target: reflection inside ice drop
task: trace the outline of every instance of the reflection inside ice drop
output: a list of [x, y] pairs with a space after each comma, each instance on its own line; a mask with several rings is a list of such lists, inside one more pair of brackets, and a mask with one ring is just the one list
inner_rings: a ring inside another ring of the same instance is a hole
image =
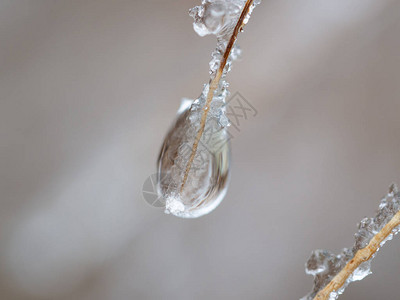
[[230, 152], [230, 146], [222, 101], [215, 101], [209, 112], [204, 132], [200, 141], [186, 180], [183, 185], [183, 179], [192, 150], [194, 140], [199, 128], [202, 110], [199, 99], [195, 101], [184, 99], [182, 103], [175, 122], [165, 138], [158, 160], [158, 177], [157, 188], [159, 195], [164, 199], [166, 212], [184, 218], [196, 218], [208, 213], [217, 207], [222, 200], [226, 192], [229, 172]]

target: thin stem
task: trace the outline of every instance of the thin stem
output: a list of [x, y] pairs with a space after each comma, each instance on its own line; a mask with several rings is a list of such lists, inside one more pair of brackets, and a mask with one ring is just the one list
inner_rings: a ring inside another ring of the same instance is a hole
[[393, 217], [371, 240], [368, 245], [364, 248], [359, 250], [355, 255], [337, 275], [321, 290], [318, 293], [314, 298], [314, 300], [321, 300], [328, 299], [331, 292], [339, 290], [345, 283], [348, 277], [358, 268], [360, 264], [371, 259], [373, 255], [377, 252], [382, 242], [392, 233], [393, 229], [400, 225], [400, 210]]
[[183, 189], [188, 177], [198, 146], [200, 140], [204, 131], [207, 117], [210, 107], [211, 102], [214, 96], [214, 93], [217, 88], [222, 75], [229, 56], [233, 46], [237, 38], [238, 34], [242, 28], [244, 24], [244, 20], [248, 13], [252, 4], [253, 4], [253, 0], [247, 0], [230, 39], [228, 43], [221, 62], [217, 72], [214, 78], [210, 82], [209, 90], [207, 96], [205, 106], [204, 106], [200, 124], [200, 127], [195, 139], [192, 149], [185, 171], [180, 191], [182, 193]]

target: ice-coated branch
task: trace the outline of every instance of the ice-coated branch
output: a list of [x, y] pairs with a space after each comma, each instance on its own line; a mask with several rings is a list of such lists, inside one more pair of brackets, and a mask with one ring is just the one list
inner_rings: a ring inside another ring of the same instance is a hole
[[337, 299], [339, 295], [343, 293], [348, 284], [354, 281], [361, 280], [371, 273], [370, 268], [370, 263], [379, 249], [387, 240], [391, 240], [400, 230], [400, 195], [396, 186], [392, 184], [386, 197], [381, 201], [377, 215], [373, 218], [365, 218], [360, 222], [358, 231], [355, 235], [355, 243], [352, 249], [343, 249], [342, 253], [336, 256], [329, 251], [317, 250], [313, 251], [306, 265], [306, 273], [314, 276], [314, 286], [312, 291], [301, 300], [308, 300]]
[[158, 163], [157, 190], [158, 194], [165, 202], [165, 212], [184, 218], [196, 218], [208, 213], [217, 207], [224, 197], [228, 185], [230, 160], [230, 148], [228, 127], [230, 123], [226, 111], [226, 99], [229, 94], [226, 77], [234, 60], [238, 58], [241, 52], [236, 42], [237, 37], [249, 19], [252, 11], [261, 0], [202, 0], [200, 5], [190, 9], [189, 13], [194, 19], [193, 28], [200, 36], [213, 35], [217, 36], [217, 44], [209, 64], [210, 68], [210, 76], [208, 83], [204, 85], [200, 96], [194, 100], [186, 99], [182, 103], [173, 126], [169, 131], [164, 141], [159, 157]]
[[[244, 0], [224, 1], [217, 1], [203, 0], [202, 6], [195, 7], [191, 12], [195, 20], [194, 26], [196, 31], [201, 35], [212, 33], [217, 35], [218, 41], [217, 49], [213, 56], [217, 58], [224, 47], [222, 59], [214, 59], [210, 64], [211, 69], [210, 72], [213, 76], [210, 81], [207, 94], [200, 121], [200, 127], [197, 133], [192, 147], [190, 156], [186, 166], [180, 190], [182, 192], [187, 180], [199, 143], [204, 131], [208, 113], [210, 109], [210, 104], [214, 97], [214, 93], [219, 87], [221, 78], [229, 71], [229, 65], [227, 69], [226, 67], [230, 56], [238, 35], [242, 28], [248, 21], [253, 8], [259, 1], [250, 0], [242, 1]], [[229, 22], [229, 14], [235, 14], [235, 9], [242, 4], [243, 8], [236, 22]], [[228, 17], [223, 19], [225, 24], [220, 24], [220, 22], [215, 22], [215, 17], [226, 13]], [[213, 69], [219, 62], [219, 66], [217, 72]], [[229, 41], [225, 47], [226, 41]], [[208, 16], [209, 22], [206, 21]]]
[[328, 299], [331, 293], [340, 289], [346, 282], [346, 281], [361, 264], [371, 259], [378, 250], [381, 244], [392, 232], [396, 227], [400, 225], [400, 210], [384, 227], [379, 233], [375, 235], [366, 247], [358, 251], [354, 257], [346, 265], [332, 280], [327, 286], [320, 291], [319, 290], [318, 294], [313, 298], [317, 300]]

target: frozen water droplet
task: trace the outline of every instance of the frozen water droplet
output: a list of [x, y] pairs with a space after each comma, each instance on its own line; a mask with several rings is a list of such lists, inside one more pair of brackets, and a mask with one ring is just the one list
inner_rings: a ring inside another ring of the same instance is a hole
[[190, 158], [195, 137], [199, 127], [199, 121], [202, 111], [201, 105], [189, 107], [186, 99], [180, 110], [174, 125], [167, 134], [162, 147], [158, 162], [158, 173], [164, 175], [158, 178], [158, 192], [166, 201], [166, 212], [184, 218], [192, 218], [199, 217], [215, 209], [222, 200], [226, 192], [228, 180], [230, 161], [230, 145], [226, 128], [220, 125], [218, 117], [221, 113], [224, 107], [211, 108], [207, 118], [206, 126], [195, 155], [186, 181], [182, 188], [183, 180], [187, 165]]
[[[201, 36], [213, 33], [217, 38], [217, 46], [212, 55], [212, 59], [209, 65], [211, 77], [209, 83], [205, 85], [201, 95], [189, 105], [186, 99], [178, 112], [177, 119], [165, 138], [158, 161], [158, 174], [164, 174], [158, 176], [157, 193], [165, 200], [166, 212], [180, 217], [189, 218], [199, 217], [212, 211], [222, 200], [226, 192], [229, 172], [230, 150], [229, 135], [227, 129], [229, 121], [225, 113], [225, 100], [228, 94], [227, 88], [228, 84], [224, 79], [231, 68], [232, 62], [240, 56], [241, 50], [234, 42], [236, 37], [235, 28], [242, 14], [248, 11], [249, 7], [245, 6], [246, 0], [202, 0], [202, 4], [193, 8], [188, 12], [194, 19], [193, 28]], [[247, 23], [251, 11], [260, 0], [256, 0], [251, 7], [250, 11], [246, 18]]]
[[245, 2], [244, 0], [233, 0], [229, 1], [213, 0], [204, 0], [201, 6], [196, 6], [189, 11], [190, 15], [194, 18], [195, 22], [193, 24], [194, 29], [201, 37], [210, 34], [214, 34], [221, 37], [221, 36], [228, 35], [232, 30], [240, 14], [242, 8]]
[[392, 197], [399, 193], [399, 189], [397, 185], [394, 182], [389, 188], [388, 196], [391, 196]]
[[349, 279], [350, 283], [352, 281], [358, 281], [363, 279], [367, 276], [372, 273], [370, 269], [371, 267], [371, 261], [367, 261], [365, 262], [364, 262], [354, 271]]

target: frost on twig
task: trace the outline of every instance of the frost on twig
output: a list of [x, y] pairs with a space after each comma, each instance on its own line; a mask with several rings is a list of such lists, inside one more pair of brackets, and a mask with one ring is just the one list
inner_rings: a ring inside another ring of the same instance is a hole
[[[225, 80], [225, 76], [230, 70], [232, 62], [240, 55], [240, 49], [235, 45], [238, 34], [247, 23], [255, 6], [260, 3], [260, 0], [203, 0], [201, 6], [197, 6], [190, 10], [190, 14], [194, 19], [194, 30], [201, 36], [209, 34], [213, 34], [217, 36], [217, 46], [215, 50], [212, 54], [212, 59], [210, 63], [210, 82], [204, 86], [202, 96], [193, 103], [192, 110], [199, 110], [198, 119], [199, 127], [192, 146], [191, 153], [186, 166], [180, 190], [182, 194], [194, 161], [197, 151], [198, 145], [205, 129], [207, 118], [209, 111], [224, 116], [224, 112], [220, 109], [211, 109], [212, 101], [214, 106], [220, 107], [224, 105], [226, 97], [228, 93], [227, 89], [228, 84]], [[226, 118], [222, 117], [222, 126], [229, 124]]]
[[392, 185], [389, 190], [388, 194], [381, 200], [377, 214], [374, 218], [365, 218], [358, 224], [358, 230], [355, 235], [355, 245], [350, 249], [344, 248], [340, 254], [335, 255], [329, 251], [323, 250], [317, 250], [313, 251], [306, 264], [306, 273], [314, 276], [314, 286], [311, 292], [300, 300], [325, 299], [333, 300], [337, 298], [351, 282], [361, 280], [371, 273], [370, 269], [371, 261], [374, 257], [381, 246], [387, 241], [392, 239], [394, 235], [400, 231], [400, 194], [396, 186]]
[[228, 84], [226, 77], [234, 60], [241, 54], [236, 42], [239, 33], [243, 31], [244, 25], [248, 22], [253, 9], [261, 0], [202, 0], [201, 5], [192, 8], [189, 12], [194, 19], [193, 28], [200, 36], [213, 35], [217, 36], [217, 45], [212, 54], [212, 59], [210, 63], [210, 78], [197, 99], [193, 100], [187, 99], [179, 110], [175, 123], [168, 133], [164, 141], [159, 158], [157, 183], [158, 187], [158, 195], [165, 200], [165, 212], [184, 218], [195, 218], [210, 212], [219, 204], [225, 195], [229, 174], [230, 147], [228, 130], [229, 120], [226, 114], [226, 98], [228, 94]]

